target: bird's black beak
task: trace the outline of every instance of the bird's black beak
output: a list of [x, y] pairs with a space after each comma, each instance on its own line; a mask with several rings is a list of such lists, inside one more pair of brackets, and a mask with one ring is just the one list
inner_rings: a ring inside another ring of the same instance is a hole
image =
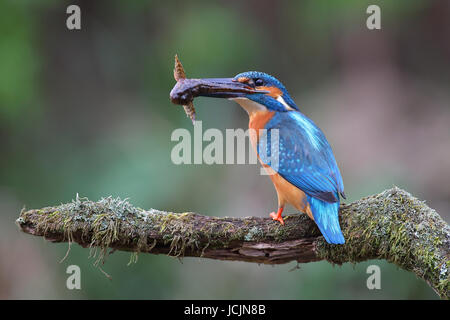
[[233, 78], [207, 78], [203, 79], [181, 79], [171, 91], [170, 96], [173, 103], [180, 104], [187, 104], [185, 103], [191, 101], [196, 97], [200, 96], [220, 98], [235, 98], [244, 97], [249, 94], [266, 93], [268, 92], [264, 90], [259, 90], [244, 83], [242, 83]]
[[202, 88], [200, 91], [199, 95], [202, 96], [221, 98], [233, 98], [244, 97], [245, 95], [259, 93], [267, 93], [267, 91], [259, 90], [244, 83], [239, 82], [233, 78], [208, 78], [204, 79], [200, 79], [202, 83]]

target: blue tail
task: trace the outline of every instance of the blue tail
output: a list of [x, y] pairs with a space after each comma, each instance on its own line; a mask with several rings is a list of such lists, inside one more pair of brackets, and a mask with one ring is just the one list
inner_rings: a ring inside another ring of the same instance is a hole
[[340, 227], [339, 222], [338, 214], [339, 208], [339, 202], [331, 203], [320, 200], [310, 196], [307, 196], [315, 222], [328, 243], [335, 244], [344, 244], [345, 240]]

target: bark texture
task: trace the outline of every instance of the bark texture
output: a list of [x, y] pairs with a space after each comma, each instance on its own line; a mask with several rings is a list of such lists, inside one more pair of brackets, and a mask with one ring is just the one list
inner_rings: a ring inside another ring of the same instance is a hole
[[269, 218], [250, 217], [242, 218], [221, 218], [205, 216], [190, 212], [182, 213], [165, 212], [153, 209], [145, 210], [132, 206], [128, 201], [109, 197], [96, 202], [78, 197], [70, 203], [33, 210], [23, 210], [16, 222], [22, 231], [37, 236], [42, 236], [53, 242], [75, 242], [84, 247], [100, 249], [99, 261], [103, 260], [109, 248], [126, 251], [197, 257], [224, 260], [232, 260], [270, 264], [279, 264], [295, 261], [302, 263], [324, 260], [334, 264], [353, 263], [373, 259], [384, 259], [423, 278], [443, 299], [450, 299], [450, 227], [434, 210], [405, 191], [395, 187], [379, 194], [363, 198], [350, 204], [342, 204], [340, 210], [341, 225], [346, 241], [345, 245], [328, 245], [313, 221], [303, 214], [286, 216], [284, 227]]

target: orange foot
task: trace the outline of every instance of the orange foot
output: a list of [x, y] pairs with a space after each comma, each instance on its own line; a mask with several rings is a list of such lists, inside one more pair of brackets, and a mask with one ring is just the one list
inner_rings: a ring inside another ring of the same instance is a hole
[[274, 212], [270, 213], [270, 218], [271, 216], [273, 220], [279, 221], [281, 225], [284, 225], [284, 221], [281, 215], [282, 215], [283, 210], [284, 208], [282, 207], [278, 209], [277, 213]]

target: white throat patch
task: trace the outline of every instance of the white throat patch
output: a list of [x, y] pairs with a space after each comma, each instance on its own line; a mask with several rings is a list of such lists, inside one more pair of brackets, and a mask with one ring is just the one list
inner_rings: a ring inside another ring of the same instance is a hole
[[267, 109], [264, 105], [260, 104], [249, 99], [240, 97], [241, 98], [231, 98], [228, 100], [232, 100], [238, 103], [242, 108], [246, 110], [249, 115], [253, 114], [255, 112], [262, 111], [266, 111]]

